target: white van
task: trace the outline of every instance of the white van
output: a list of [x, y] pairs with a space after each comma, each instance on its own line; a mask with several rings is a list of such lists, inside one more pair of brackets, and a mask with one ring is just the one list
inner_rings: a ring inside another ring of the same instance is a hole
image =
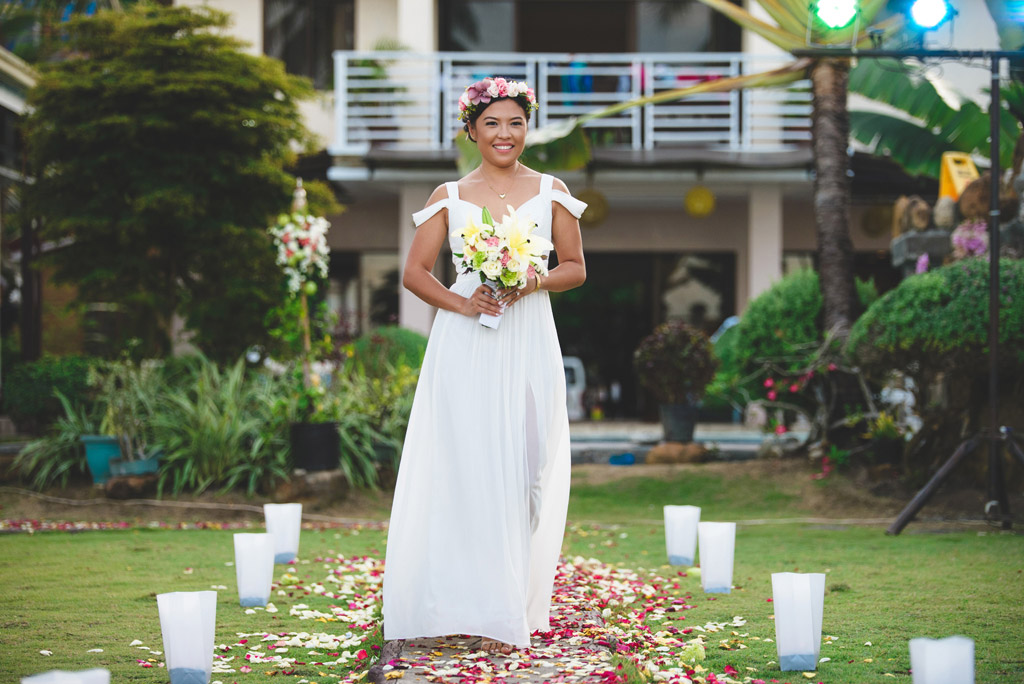
[[563, 363], [566, 385], [566, 396], [568, 419], [572, 421], [579, 421], [584, 419], [586, 415], [583, 399], [586, 386], [586, 377], [585, 370], [582, 360], [577, 357], [563, 357]]

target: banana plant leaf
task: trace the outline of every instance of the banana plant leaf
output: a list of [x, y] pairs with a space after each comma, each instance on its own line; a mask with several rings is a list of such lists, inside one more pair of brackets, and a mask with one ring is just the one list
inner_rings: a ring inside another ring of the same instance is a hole
[[[522, 159], [529, 167], [539, 171], [563, 171], [583, 168], [591, 158], [590, 144], [582, 128], [587, 122], [615, 115], [634, 107], [680, 100], [698, 94], [713, 92], [723, 92], [750, 87], [776, 87], [786, 85], [804, 78], [811, 60], [804, 58], [778, 68], [764, 72], [705, 82], [685, 88], [662, 91], [654, 95], [624, 102], [585, 115], [576, 119], [568, 119], [528, 132], [526, 146]], [[464, 175], [480, 164], [480, 156], [476, 144], [469, 141], [463, 132], [455, 140], [459, 155], [457, 163], [460, 173]]]
[[951, 106], [940, 94], [931, 80], [922, 75], [913, 74], [912, 68], [899, 61], [886, 59], [861, 59], [851, 71], [848, 86], [850, 91], [896, 108], [934, 128], [944, 126], [954, 117], [966, 99], [948, 90], [956, 96], [955, 106]]
[[854, 110], [850, 112], [851, 136], [860, 142], [873, 148], [874, 153], [881, 156], [889, 156], [901, 166], [910, 175], [922, 175], [938, 178], [940, 167], [941, 153], [948, 151], [962, 151], [945, 141], [933, 131], [918, 124], [889, 114]]

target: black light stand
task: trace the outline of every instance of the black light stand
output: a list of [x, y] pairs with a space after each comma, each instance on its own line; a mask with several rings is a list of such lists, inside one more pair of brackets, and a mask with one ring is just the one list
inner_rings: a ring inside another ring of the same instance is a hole
[[1012, 429], [1005, 426], [999, 427], [998, 361], [999, 347], [999, 261], [1000, 239], [999, 183], [1000, 169], [999, 158], [1000, 112], [999, 67], [1003, 59], [1024, 59], [1024, 51], [972, 51], [917, 49], [904, 50], [815, 48], [793, 50], [792, 54], [799, 57], [823, 58], [827, 57], [949, 59], [988, 59], [990, 66], [991, 83], [990, 126], [990, 207], [988, 219], [989, 251], [989, 327], [988, 334], [989, 356], [989, 395], [992, 426], [962, 443], [925, 486], [914, 497], [886, 530], [887, 534], [898, 535], [930, 498], [949, 474], [987, 438], [989, 451], [986, 515], [1004, 529], [1009, 529], [1012, 523], [1002, 466], [1001, 452], [1003, 444], [1024, 466], [1024, 452]]

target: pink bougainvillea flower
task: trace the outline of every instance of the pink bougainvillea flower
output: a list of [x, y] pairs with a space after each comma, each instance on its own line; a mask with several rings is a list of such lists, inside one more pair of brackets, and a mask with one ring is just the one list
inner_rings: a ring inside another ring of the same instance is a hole
[[794, 383], [794, 384], [790, 385], [789, 390], [790, 393], [795, 393], [799, 391], [800, 390], [800, 386], [798, 384]]
[[834, 363], [829, 363], [828, 365], [828, 369], [829, 371], [833, 371], [837, 370], [837, 365]]
[[238, 670], [242, 673], [248, 673], [253, 671], [252, 667], [248, 665], [242, 665]]
[[784, 425], [780, 424], [775, 427], [775, 433], [779, 435], [780, 435], [784, 434], [788, 432], [788, 428]]
[[764, 387], [768, 388], [773, 387], [775, 381], [771, 378], [767, 378], [764, 382]]
[[771, 401], [772, 401], [776, 400], [777, 396], [777, 392], [774, 390], [772, 390], [767, 393], [767, 398]]
[[724, 673], [728, 675], [735, 675], [739, 674], [737, 669], [731, 665], [727, 664], [724, 669]]

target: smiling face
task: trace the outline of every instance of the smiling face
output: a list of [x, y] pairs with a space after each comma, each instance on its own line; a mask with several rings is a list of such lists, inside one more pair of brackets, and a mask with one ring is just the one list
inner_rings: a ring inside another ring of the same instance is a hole
[[496, 166], [505, 167], [513, 165], [524, 150], [528, 122], [524, 110], [516, 101], [509, 99], [501, 99], [489, 105], [469, 128], [472, 138], [476, 140], [483, 159]]

